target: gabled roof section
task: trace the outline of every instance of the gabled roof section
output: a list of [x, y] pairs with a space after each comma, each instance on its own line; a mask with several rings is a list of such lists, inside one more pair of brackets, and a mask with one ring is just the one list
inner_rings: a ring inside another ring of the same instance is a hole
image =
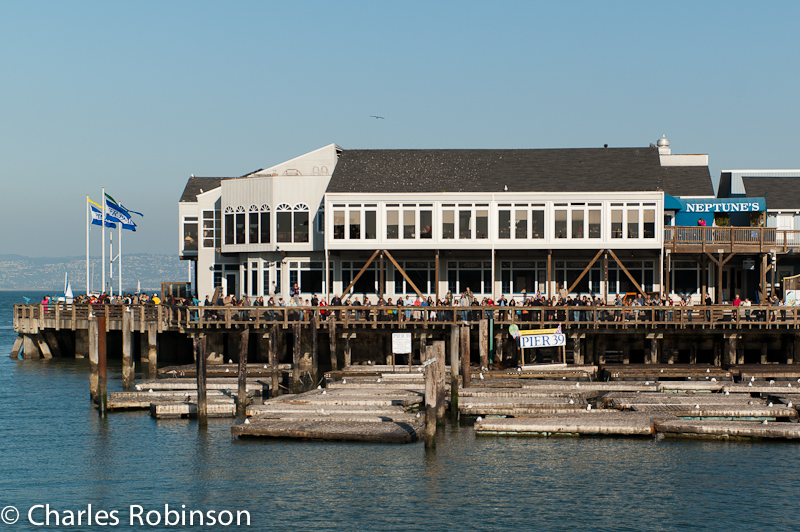
[[796, 175], [788, 175], [765, 177], [742, 176], [742, 180], [748, 197], [764, 197], [766, 201], [767, 210], [800, 210], [800, 174]]
[[511, 149], [484, 150], [480, 149], [410, 150], [342, 150], [327, 192], [354, 193], [374, 193], [501, 192], [507, 190], [513, 192], [536, 192], [662, 191], [673, 196], [714, 196], [708, 166], [687, 166], [661, 167], [658, 150], [654, 148], [581, 148], [577, 149]]
[[197, 202], [197, 195], [221, 186], [221, 181], [226, 178], [216, 177], [197, 177], [191, 176], [187, 182], [179, 202]]

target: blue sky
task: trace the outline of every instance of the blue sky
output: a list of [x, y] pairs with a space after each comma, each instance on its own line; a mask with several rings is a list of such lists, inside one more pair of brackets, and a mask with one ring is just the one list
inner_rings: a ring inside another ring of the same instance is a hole
[[[800, 2], [265, 2], [0, 2], [0, 106], [0, 177], [3, 183], [0, 252], [37, 256], [82, 255], [85, 251], [85, 195], [98, 201], [101, 187], [144, 216], [135, 235], [125, 234], [125, 252], [178, 253], [177, 202], [190, 172], [200, 176], [238, 176], [334, 142], [345, 148], [554, 148], [647, 145], [666, 133], [675, 153], [709, 153], [712, 177], [730, 168], [800, 168], [798, 114]], [[94, 230], [92, 255], [100, 253]]]

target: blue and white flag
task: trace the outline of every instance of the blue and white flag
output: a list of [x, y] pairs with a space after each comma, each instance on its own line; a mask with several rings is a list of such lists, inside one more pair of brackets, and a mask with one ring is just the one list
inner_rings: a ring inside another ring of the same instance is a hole
[[111, 219], [120, 223], [123, 229], [134, 231], [136, 231], [136, 225], [127, 211], [106, 197], [106, 216]]
[[[102, 211], [94, 206], [90, 204], [91, 216], [91, 224], [96, 225], [102, 226]], [[105, 226], [109, 228], [116, 228], [116, 224], [107, 214]]]

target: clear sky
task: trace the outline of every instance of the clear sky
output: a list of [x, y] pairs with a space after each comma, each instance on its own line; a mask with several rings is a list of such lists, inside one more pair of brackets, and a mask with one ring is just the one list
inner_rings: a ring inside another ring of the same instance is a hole
[[[433, 1], [217, 2], [0, 1], [0, 198], [0, 252], [36, 256], [82, 255], [85, 251], [85, 196], [99, 201], [101, 187], [131, 208], [145, 213], [136, 234], [125, 233], [125, 251], [178, 254], [177, 203], [188, 176], [239, 176], [334, 142], [346, 148], [546, 148], [647, 146], [666, 133], [674, 153], [708, 153], [713, 178], [724, 168], [799, 168], [800, 2], [676, 2]], [[94, 235], [92, 254], [100, 254]]]

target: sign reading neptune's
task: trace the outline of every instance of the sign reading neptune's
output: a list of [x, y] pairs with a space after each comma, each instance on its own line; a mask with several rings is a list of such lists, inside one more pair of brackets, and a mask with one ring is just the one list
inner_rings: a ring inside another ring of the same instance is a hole
[[688, 213], [712, 213], [758, 212], [766, 210], [766, 202], [764, 198], [745, 198], [743, 199], [726, 199], [704, 200], [684, 200], [684, 210]]

